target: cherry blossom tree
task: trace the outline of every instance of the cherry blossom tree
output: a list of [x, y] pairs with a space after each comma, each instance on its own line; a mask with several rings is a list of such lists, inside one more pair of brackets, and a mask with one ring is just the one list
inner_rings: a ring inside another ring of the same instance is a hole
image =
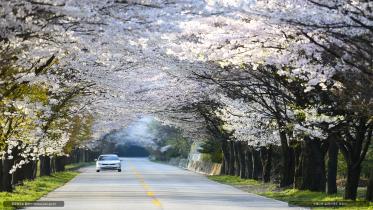
[[[339, 144], [348, 161], [351, 161], [349, 181], [346, 190], [345, 197], [355, 199], [360, 162], [365, 155], [371, 139], [371, 123], [368, 119], [371, 114], [365, 107], [371, 107], [369, 95], [364, 88], [356, 88], [351, 84], [359, 80], [358, 84], [367, 84], [371, 88], [371, 60], [372, 56], [371, 39], [371, 2], [359, 1], [263, 1], [259, 2], [245, 1], [211, 1], [207, 8], [211, 15], [193, 18], [179, 24], [185, 33], [171, 34], [167, 35], [174, 41], [169, 45], [168, 53], [179, 57], [183, 59], [201, 61], [212, 61], [224, 67], [228, 65], [245, 65], [249, 64], [254, 71], [262, 65], [269, 66], [275, 69], [275, 73], [286, 78], [288, 84], [297, 86], [298, 92], [292, 92], [296, 100], [293, 108], [294, 114], [306, 114], [306, 120], [297, 118], [297, 122], [294, 126], [295, 131], [322, 139], [326, 138], [322, 124], [332, 126], [326, 131], [334, 133], [340, 131], [339, 126], [343, 126], [348, 121], [360, 122], [361, 130], [361, 139], [357, 140], [354, 136], [359, 132], [352, 131], [352, 136], [348, 138], [349, 134], [340, 133], [343, 137]], [[312, 91], [313, 100], [298, 101]], [[351, 106], [346, 104], [365, 104], [361, 106]], [[348, 120], [347, 116], [353, 116], [354, 120]], [[359, 151], [354, 154], [347, 151]], [[350, 113], [346, 115], [341, 113]]]
[[[194, 139], [198, 139], [209, 133], [205, 122], [212, 124], [216, 132], [222, 123], [233, 131], [231, 139], [253, 145], [267, 146], [273, 144], [267, 139], [280, 140], [284, 168], [282, 186], [293, 183], [294, 153], [291, 143], [302, 143], [306, 149], [316, 145], [315, 153], [322, 154], [323, 146], [335, 141], [348, 162], [348, 181], [345, 197], [355, 200], [361, 165], [371, 141], [372, 129], [371, 108], [372, 70], [372, 5], [371, 1], [281, 0], [253, 1], [249, 0], [228, 1], [224, 0], [195, 1], [189, 0], [178, 2], [151, 0], [116, 1], [112, 0], [53, 1], [45, 0], [29, 1], [11, 0], [0, 2], [0, 41], [2, 45], [0, 86], [7, 87], [1, 90], [2, 120], [9, 127], [9, 121], [13, 116], [19, 118], [25, 117], [30, 120], [19, 127], [35, 131], [28, 138], [35, 139], [43, 154], [58, 154], [67, 142], [68, 128], [57, 129], [58, 125], [65, 123], [69, 115], [81, 115], [86, 112], [96, 117], [92, 135], [94, 140], [115, 129], [121, 129], [144, 115], [151, 115], [164, 123], [180, 128]], [[35, 100], [12, 96], [23, 86], [37, 88], [42, 85], [46, 92], [43, 99]], [[18, 148], [18, 140], [26, 142], [21, 131], [15, 140], [2, 136], [5, 156], [7, 144]], [[199, 106], [212, 100], [220, 106]], [[203, 75], [204, 79], [190, 79], [194, 75]], [[222, 93], [229, 99], [213, 98]], [[30, 155], [34, 149], [20, 149]], [[307, 178], [318, 177], [302, 173]], [[322, 184], [313, 189], [322, 190]], [[324, 158], [319, 155], [319, 163]]]

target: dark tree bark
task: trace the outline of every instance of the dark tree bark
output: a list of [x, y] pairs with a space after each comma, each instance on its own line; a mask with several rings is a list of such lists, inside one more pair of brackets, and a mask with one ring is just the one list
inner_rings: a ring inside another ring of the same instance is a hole
[[79, 149], [80, 159], [79, 163], [80, 162], [85, 162], [85, 150], [83, 149]]
[[372, 169], [371, 167], [370, 172], [367, 188], [366, 200], [372, 202], [373, 202], [373, 167]]
[[354, 135], [351, 134], [349, 130], [346, 130], [345, 133], [346, 138], [344, 142], [342, 138], [338, 141], [338, 145], [341, 152], [344, 156], [347, 163], [347, 177], [345, 191], [344, 195], [344, 199], [356, 200], [358, 186], [360, 178], [361, 168], [361, 164], [365, 157], [370, 145], [372, 137], [372, 130], [373, 128], [368, 126], [367, 123], [369, 118], [365, 117], [361, 117], [356, 125]]
[[85, 155], [84, 160], [85, 162], [89, 162], [89, 151], [87, 148], [85, 151]]
[[338, 154], [338, 148], [335, 137], [333, 135], [330, 139], [329, 137], [328, 157], [327, 168], [327, 193], [330, 194], [336, 194], [337, 192], [337, 186], [336, 182], [337, 176]]
[[56, 172], [60, 172], [65, 170], [65, 156], [58, 156], [56, 157], [55, 158], [55, 164]]
[[44, 175], [45, 171], [45, 168], [44, 170], [45, 164], [45, 160], [44, 156], [40, 156], [39, 159], [40, 166], [39, 167], [40, 172], [40, 176], [44, 176], [45, 174]]
[[325, 170], [324, 155], [321, 149], [321, 141], [317, 140], [318, 139], [313, 139], [306, 137], [303, 142], [302, 161], [302, 174], [303, 178], [301, 188], [303, 190], [307, 190], [321, 192], [325, 192], [326, 184]]
[[39, 162], [37, 159], [35, 162], [34, 160], [33, 167], [33, 175], [32, 173], [33, 178], [31, 179], [35, 179], [37, 175], [38, 167], [38, 162]]
[[246, 175], [247, 169], [246, 170], [247, 165], [246, 160], [245, 153], [248, 147], [247, 143], [245, 142], [240, 142], [241, 146], [240, 144], [240, 159], [239, 157], [240, 161], [240, 178], [244, 179], [247, 178], [247, 173]]
[[300, 143], [298, 141], [298, 144], [294, 146], [294, 160], [295, 165], [294, 182], [294, 188], [297, 189], [301, 189], [302, 181], [303, 180], [302, 173], [302, 151]]
[[55, 157], [51, 157], [50, 159], [50, 162], [51, 166], [50, 164], [51, 172], [51, 173], [55, 173], [56, 171], [56, 161]]
[[50, 176], [52, 172], [51, 159], [49, 156], [46, 156], [45, 159], [45, 169], [44, 167], [45, 171], [45, 175]]
[[28, 163], [23, 165], [24, 170], [23, 174], [24, 172], [24, 178], [28, 180], [31, 180], [32, 178], [32, 162], [30, 162]]
[[[24, 179], [24, 175], [25, 171], [24, 164], [21, 168], [17, 168], [17, 169], [12, 175], [12, 186], [18, 185], [18, 184], [22, 183], [23, 179]], [[19, 156], [19, 152], [20, 152], [17, 148], [14, 148], [12, 153], [13, 159], [13, 165], [16, 164], [17, 164], [23, 159]]]
[[12, 185], [14, 186], [19, 184], [23, 182], [22, 181], [26, 178], [24, 176], [25, 172], [25, 168], [23, 165], [22, 168], [18, 168], [12, 175]]
[[246, 150], [245, 154], [246, 164], [246, 174], [248, 179], [252, 179], [254, 177], [252, 176], [253, 172], [252, 173], [253, 169], [252, 154], [251, 150], [253, 149], [250, 147], [249, 146]]
[[229, 165], [230, 155], [229, 150], [228, 143], [225, 139], [224, 141], [223, 139], [221, 148], [223, 153], [223, 157], [222, 170], [223, 174], [228, 175], [229, 175]]
[[262, 164], [261, 166], [261, 164], [259, 151], [255, 150], [257, 149], [252, 149], [252, 161], [253, 165], [252, 176], [253, 179], [258, 180], [261, 175]]
[[79, 149], [75, 149], [75, 156], [76, 158], [75, 163], [81, 162], [80, 161], [80, 150]]
[[262, 181], [266, 183], [270, 182], [271, 175], [272, 161], [272, 146], [267, 147], [269, 148], [263, 147], [260, 150], [260, 155], [263, 169], [262, 170]]
[[11, 169], [14, 161], [12, 160], [14, 159], [10, 160], [8, 159], [8, 155], [6, 152], [5, 157], [5, 159], [3, 159], [3, 163], [2, 172], [3, 176], [2, 177], [2, 190], [4, 191], [11, 192], [12, 190], [12, 175], [8, 173]]
[[228, 142], [229, 148], [230, 157], [229, 162], [229, 175], [234, 175], [235, 173], [235, 164], [234, 166], [235, 162], [234, 151], [234, 145], [233, 147], [234, 142], [232, 141], [230, 141]]
[[0, 159], [0, 192], [3, 191], [3, 186], [2, 182], [3, 176], [3, 159]]
[[289, 147], [287, 139], [286, 134], [284, 131], [280, 131], [280, 137], [281, 145], [282, 157], [281, 161], [282, 165], [281, 170], [281, 174], [280, 187], [286, 187], [292, 185], [294, 180], [294, 156], [292, 148]]
[[220, 174], [218, 175], [225, 175], [226, 173], [225, 174], [226, 167], [225, 158], [223, 154], [222, 160]]
[[344, 198], [347, 199], [356, 200], [357, 194], [357, 190], [360, 178], [361, 167], [360, 165], [355, 167], [347, 165], [347, 177], [345, 189], [345, 193]]
[[50, 176], [51, 174], [51, 161], [49, 156], [40, 156], [39, 161], [40, 159], [40, 176]]
[[85, 150], [84, 149], [80, 149], [81, 158], [80, 162], [85, 162]]
[[240, 150], [241, 152], [240, 146], [240, 142], [236, 141], [233, 142], [234, 154], [234, 163], [235, 167], [234, 174], [236, 176], [240, 176]]
[[25, 170], [24, 171], [24, 178], [29, 180], [33, 180], [35, 178], [34, 173], [34, 172], [36, 165], [35, 166], [36, 162], [34, 161], [30, 161], [30, 162], [24, 165]]

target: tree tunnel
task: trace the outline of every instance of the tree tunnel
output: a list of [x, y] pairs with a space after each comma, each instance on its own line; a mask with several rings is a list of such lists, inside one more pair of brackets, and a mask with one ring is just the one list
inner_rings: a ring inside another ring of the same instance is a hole
[[117, 154], [121, 157], [148, 157], [150, 153], [149, 152], [147, 149], [142, 146], [137, 145], [133, 144], [129, 144], [125, 145], [126, 144], [117, 145], [114, 151]]

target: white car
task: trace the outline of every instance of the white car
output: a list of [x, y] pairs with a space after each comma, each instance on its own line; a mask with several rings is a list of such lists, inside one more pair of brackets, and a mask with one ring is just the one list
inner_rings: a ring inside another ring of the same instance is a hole
[[96, 161], [96, 172], [100, 172], [100, 170], [116, 170], [119, 172], [121, 172], [121, 161], [118, 156], [119, 155], [113, 154], [102, 154], [104, 155], [100, 155]]

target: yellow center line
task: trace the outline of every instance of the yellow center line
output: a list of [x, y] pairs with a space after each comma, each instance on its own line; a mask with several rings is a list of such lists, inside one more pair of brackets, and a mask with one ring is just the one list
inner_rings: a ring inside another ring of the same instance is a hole
[[147, 196], [148, 196], [153, 200], [151, 200], [154, 205], [162, 209], [163, 209], [161, 202], [156, 198], [155, 193], [151, 191], [150, 187], [145, 181], [141, 173], [137, 171], [137, 170], [134, 166], [130, 164], [130, 167], [133, 173], [134, 173], [138, 180], [141, 184], [144, 189], [145, 189]]

